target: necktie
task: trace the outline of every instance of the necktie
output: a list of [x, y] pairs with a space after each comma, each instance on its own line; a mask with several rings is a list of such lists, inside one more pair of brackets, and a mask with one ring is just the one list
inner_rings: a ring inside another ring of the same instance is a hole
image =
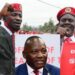
[[14, 51], [15, 51], [15, 36], [13, 32], [12, 37], [12, 43]]
[[12, 37], [12, 47], [13, 51], [12, 52], [13, 56], [11, 57], [13, 57], [12, 62], [11, 66], [12, 64], [12, 71], [13, 75], [15, 74], [15, 36], [13, 32]]
[[32, 71], [36, 74], [34, 75], [39, 75], [39, 71], [37, 70]]

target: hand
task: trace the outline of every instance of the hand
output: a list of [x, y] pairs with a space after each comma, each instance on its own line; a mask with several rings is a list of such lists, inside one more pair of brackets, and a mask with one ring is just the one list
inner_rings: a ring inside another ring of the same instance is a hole
[[60, 34], [61, 37], [64, 37], [66, 33], [67, 28], [64, 28], [60, 26], [57, 28], [57, 34]]
[[9, 14], [8, 10], [9, 4], [7, 2], [2, 9], [0, 13], [0, 20], [3, 16], [7, 16]]

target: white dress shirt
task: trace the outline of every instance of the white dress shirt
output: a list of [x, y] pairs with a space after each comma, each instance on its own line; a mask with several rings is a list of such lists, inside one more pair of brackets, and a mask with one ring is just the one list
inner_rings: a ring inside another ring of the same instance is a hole
[[[33, 69], [27, 64], [25, 65], [27, 65], [28, 75], [35, 75], [34, 71], [33, 73], [34, 69]], [[39, 71], [39, 75], [43, 75], [43, 68], [42, 68], [37, 71]]]
[[73, 42], [75, 42], [75, 35], [74, 35], [70, 37]]

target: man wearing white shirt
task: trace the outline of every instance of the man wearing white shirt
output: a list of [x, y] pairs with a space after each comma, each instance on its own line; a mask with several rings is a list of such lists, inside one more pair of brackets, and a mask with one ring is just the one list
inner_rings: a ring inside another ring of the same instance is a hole
[[20, 27], [22, 20], [22, 9], [21, 4], [17, 3], [13, 3], [11, 4], [5, 4], [5, 5], [2, 9], [0, 13], [0, 19], [3, 20], [4, 24], [3, 26], [0, 26], [0, 75], [15, 75], [15, 70], [14, 72], [15, 64], [15, 53], [14, 46], [12, 45], [14, 45], [12, 40], [13, 40], [11, 35], [16, 32], [20, 29]]
[[47, 58], [48, 54], [45, 43], [44, 42], [40, 37], [36, 36], [32, 36], [28, 38], [25, 43], [23, 52], [23, 56], [26, 60], [26, 63], [19, 65], [16, 69], [16, 74], [14, 75], [60, 75], [60, 71], [59, 68], [56, 67], [46, 63], [47, 62]]
[[[34, 70], [27, 64], [26, 63], [28, 70], [28, 75], [35, 75]], [[39, 69], [39, 75], [42, 75], [43, 73], [43, 68]]]

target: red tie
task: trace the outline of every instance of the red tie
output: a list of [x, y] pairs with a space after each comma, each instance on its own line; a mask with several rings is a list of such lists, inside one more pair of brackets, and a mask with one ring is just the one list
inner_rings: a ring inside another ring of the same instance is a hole
[[39, 71], [37, 70], [32, 71], [36, 74], [34, 75], [39, 75]]

